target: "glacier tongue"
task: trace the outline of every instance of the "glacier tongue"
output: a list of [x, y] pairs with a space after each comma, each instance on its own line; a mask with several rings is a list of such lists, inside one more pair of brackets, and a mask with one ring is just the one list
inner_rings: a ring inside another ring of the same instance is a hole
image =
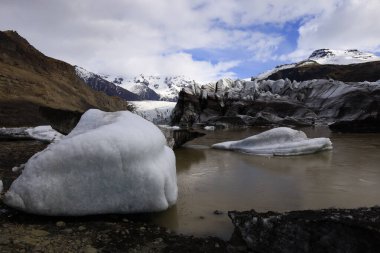
[[34, 155], [26, 164], [22, 173], [12, 184], [5, 196], [4, 202], [12, 207], [36, 214], [53, 215], [81, 215], [111, 213], [129, 213], [159, 211], [164, 210], [175, 203], [177, 198], [177, 192], [175, 158], [173, 151], [166, 146], [165, 138], [159, 129], [151, 123], [138, 116], [127, 111], [108, 113], [93, 109], [86, 112], [71, 133], [58, 142], [51, 144], [43, 151]]
[[212, 145], [212, 148], [221, 149], [234, 150], [246, 153], [258, 155], [273, 155], [284, 156], [308, 154], [314, 153], [319, 151], [332, 149], [332, 142], [327, 138], [318, 138], [308, 139], [304, 132], [285, 127], [279, 127], [261, 133], [238, 141], [231, 141], [219, 143]]

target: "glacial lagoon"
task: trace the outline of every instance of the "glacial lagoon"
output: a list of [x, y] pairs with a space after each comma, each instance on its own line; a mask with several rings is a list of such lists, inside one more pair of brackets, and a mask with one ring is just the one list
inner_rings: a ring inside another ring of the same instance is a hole
[[[190, 142], [175, 151], [177, 162], [177, 172], [179, 192], [178, 202], [175, 206], [164, 212], [151, 215], [152, 221], [179, 233], [201, 236], [217, 236], [228, 240], [234, 228], [227, 215], [228, 210], [284, 211], [327, 208], [331, 207], [344, 208], [350, 208], [379, 205], [380, 201], [380, 134], [351, 134], [333, 133], [326, 127], [315, 128], [299, 128], [310, 137], [329, 137], [333, 143], [333, 150], [309, 155], [286, 157], [269, 157], [249, 155], [237, 152], [209, 149], [212, 144], [223, 141], [242, 139], [266, 130], [265, 128], [256, 128], [227, 130], [205, 131], [206, 135]], [[216, 209], [222, 213], [215, 214]]]

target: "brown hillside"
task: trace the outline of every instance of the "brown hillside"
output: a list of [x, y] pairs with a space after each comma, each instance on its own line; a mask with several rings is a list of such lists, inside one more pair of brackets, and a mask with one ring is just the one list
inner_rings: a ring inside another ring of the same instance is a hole
[[12, 127], [21, 126], [32, 126], [51, 123], [51, 120], [60, 122], [60, 118], [72, 121], [72, 117], [78, 118], [85, 111], [90, 108], [96, 108], [107, 111], [127, 110], [129, 107], [127, 102], [117, 97], [111, 97], [101, 92], [94, 91], [83, 82], [76, 74], [74, 66], [66, 63], [46, 56], [33, 47], [23, 38], [14, 31], [0, 32], [0, 126]]

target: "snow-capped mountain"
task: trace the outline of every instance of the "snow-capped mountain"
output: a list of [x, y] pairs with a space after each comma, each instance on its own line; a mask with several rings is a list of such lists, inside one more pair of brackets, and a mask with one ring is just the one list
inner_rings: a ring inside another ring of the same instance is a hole
[[77, 66], [75, 66], [75, 70], [78, 77], [81, 79], [88, 85], [95, 90], [103, 92], [110, 96], [116, 96], [128, 101], [130, 101], [141, 100], [138, 95], [119, 86], [106, 80], [101, 76], [91, 72], [81, 67]]
[[172, 101], [176, 101], [178, 97], [178, 93], [182, 90], [182, 88], [190, 87], [195, 83], [192, 79], [182, 76], [159, 76], [145, 75], [141, 74], [139, 76], [131, 78], [120, 76], [115, 77], [107, 75], [103, 75], [102, 77], [111, 82], [140, 96], [142, 100], [155, 100]]
[[345, 65], [363, 63], [367, 62], [380, 61], [380, 57], [377, 56], [371, 53], [363, 52], [355, 49], [345, 50], [320, 49], [316, 50], [306, 59], [297, 63], [287, 64], [278, 66], [271, 70], [265, 72], [261, 74], [256, 77], [258, 79], [266, 79], [271, 75], [281, 70], [304, 66], [310, 64], [319, 64], [324, 65], [328, 64], [337, 65]]
[[318, 49], [313, 52], [308, 59], [310, 61], [314, 61], [320, 64], [330, 64], [343, 65], [361, 63], [373, 61], [380, 61], [380, 57], [377, 56], [371, 53], [363, 52], [355, 49], [345, 50]]

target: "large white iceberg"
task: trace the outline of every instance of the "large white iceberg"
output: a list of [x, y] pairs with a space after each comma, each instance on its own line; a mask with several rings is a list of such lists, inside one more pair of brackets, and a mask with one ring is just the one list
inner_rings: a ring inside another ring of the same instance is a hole
[[280, 128], [275, 128], [239, 141], [231, 141], [219, 143], [212, 145], [212, 148], [221, 149], [234, 150], [257, 155], [273, 155], [284, 156], [308, 154], [314, 153], [319, 151], [332, 149], [332, 144], [329, 138], [317, 138], [309, 139], [304, 132], [285, 127], [278, 127]]
[[51, 144], [43, 151], [34, 155], [26, 164], [22, 174], [14, 181], [9, 190], [5, 195], [4, 202], [8, 205], [32, 213], [48, 215], [86, 215], [90, 214], [147, 212], [164, 210], [175, 203], [177, 198], [177, 192], [175, 158], [173, 151], [166, 145], [166, 141], [162, 133], [156, 126], [139, 116], [126, 111], [120, 112], [108, 113], [93, 109], [86, 112], [72, 132], [58, 142]]

